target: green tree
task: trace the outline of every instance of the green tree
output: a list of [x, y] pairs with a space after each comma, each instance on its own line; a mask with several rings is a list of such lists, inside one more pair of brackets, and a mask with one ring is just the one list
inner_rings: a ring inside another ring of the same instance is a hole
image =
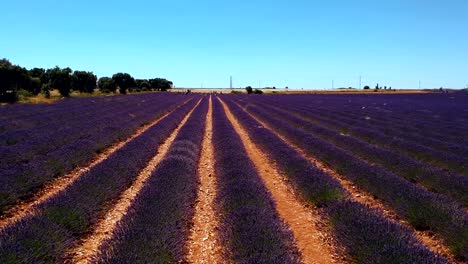
[[9, 60], [5, 59], [1, 59], [0, 62], [0, 102], [13, 102], [17, 101], [18, 97], [17, 96], [17, 87], [15, 84], [15, 80], [12, 74], [13, 72], [13, 67], [14, 67]]
[[29, 75], [34, 78], [42, 78], [46, 71], [44, 70], [46, 69], [40, 68], [32, 68], [34, 69], [29, 70]]
[[126, 94], [128, 89], [131, 88], [136, 87], [136, 84], [135, 80], [130, 74], [126, 73], [117, 73], [112, 76], [112, 78], [118, 87], [121, 94]]
[[136, 80], [137, 86], [138, 88], [143, 91], [150, 91], [152, 89], [151, 85], [148, 80], [144, 79], [138, 79]]
[[115, 93], [117, 89], [117, 87], [114, 80], [112, 78], [106, 77], [101, 77], [98, 82], [98, 87], [101, 92], [108, 93], [112, 92]]
[[29, 89], [32, 94], [34, 95], [38, 95], [42, 90], [42, 83], [40, 78], [38, 78], [34, 77], [36, 78], [31, 78], [30, 89]]
[[149, 82], [152, 88], [153, 89], [159, 91], [166, 91], [173, 88], [173, 83], [170, 81], [166, 79], [160, 78], [153, 78], [155, 79], [150, 79]]
[[49, 69], [46, 71], [47, 77], [49, 80], [49, 84], [52, 89], [57, 89], [60, 93], [62, 96], [66, 97], [70, 96], [72, 84], [72, 74], [71, 76], [72, 71], [71, 69], [67, 67], [62, 69], [57, 66], [55, 68]]
[[74, 90], [77, 90], [81, 92], [89, 93], [93, 93], [95, 88], [96, 88], [97, 77], [92, 72], [80, 71], [76, 71], [73, 73], [72, 80], [72, 86]]
[[44, 85], [48, 83], [48, 79], [46, 77], [46, 70], [42, 68], [34, 68], [28, 71], [29, 75], [32, 79], [32, 90], [33, 94], [37, 95], [38, 94], [42, 91], [42, 87], [44, 87]]
[[247, 86], [245, 89], [248, 94], [252, 94], [253, 92], [253, 88], [251, 86]]
[[37, 83], [37, 79], [31, 77], [28, 70], [22, 67], [12, 64], [8, 59], [2, 59], [0, 62], [0, 101], [5, 102], [13, 102], [17, 101], [18, 97], [18, 91], [23, 90], [27, 92], [21, 94], [32, 94], [37, 95], [40, 91], [41, 85]]
[[371, 88], [367, 85], [366, 86], [365, 85], [363, 89], [367, 90]]

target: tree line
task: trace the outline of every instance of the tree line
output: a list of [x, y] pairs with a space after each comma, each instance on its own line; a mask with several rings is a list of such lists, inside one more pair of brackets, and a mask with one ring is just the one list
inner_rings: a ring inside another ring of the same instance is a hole
[[[376, 91], [379, 90], [387, 90], [387, 86], [381, 87], [383, 86], [379, 86], [378, 82], [377, 85], [376, 85], [374, 90]], [[371, 87], [367, 85], [362, 89], [367, 90], [371, 89], [369, 88]], [[392, 90], [392, 89], [391, 85], [388, 89], [388, 90]]]
[[103, 93], [115, 93], [126, 94], [129, 92], [152, 91], [166, 91], [174, 86], [171, 81], [162, 78], [146, 79], [136, 79], [127, 73], [117, 73], [110, 77], [102, 77], [98, 79], [96, 75], [92, 72], [84, 71], [74, 71], [68, 67], [64, 68], [56, 67], [49, 69], [37, 68], [29, 69], [13, 64], [8, 59], [0, 59], [0, 102], [13, 102], [18, 101], [20, 94], [31, 96], [35, 96], [41, 93], [50, 98], [50, 91], [56, 89], [63, 97], [69, 97], [72, 91], [92, 94], [97, 88]]

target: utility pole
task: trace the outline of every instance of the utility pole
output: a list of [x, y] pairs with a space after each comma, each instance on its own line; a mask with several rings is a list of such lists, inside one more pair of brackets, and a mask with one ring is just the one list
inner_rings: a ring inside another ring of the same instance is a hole
[[419, 79], [419, 86], [418, 86], [420, 90], [421, 88], [421, 81]]
[[332, 80], [332, 89], [334, 89], [334, 80]]
[[230, 76], [230, 89], [234, 88], [233, 87], [232, 76]]
[[361, 87], [362, 81], [362, 76], [359, 76], [359, 89], [363, 88]]

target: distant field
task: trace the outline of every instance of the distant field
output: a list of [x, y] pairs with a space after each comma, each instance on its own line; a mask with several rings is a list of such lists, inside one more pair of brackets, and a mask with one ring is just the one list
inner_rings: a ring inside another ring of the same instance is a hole
[[184, 95], [185, 89], [172, 89], [172, 93], [152, 93], [66, 99], [47, 104], [20, 104], [0, 106], [0, 263], [315, 263], [465, 263], [468, 258], [468, 92], [437, 93], [426, 91], [324, 91], [270, 90], [287, 94], [279, 96], [232, 95], [230, 89], [192, 89], [192, 94]]

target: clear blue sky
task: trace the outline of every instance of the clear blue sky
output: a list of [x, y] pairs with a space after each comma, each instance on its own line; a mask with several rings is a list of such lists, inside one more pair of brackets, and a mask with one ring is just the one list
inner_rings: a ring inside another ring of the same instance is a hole
[[417, 88], [420, 79], [423, 87], [450, 87], [461, 88], [468, 84], [468, 0], [370, 0], [354, 1], [346, 0], [310, 1], [244, 0], [233, 1], [213, 0], [184, 1], [180, 0], [130, 1], [89, 0], [73, 1], [45, 0], [3, 1], [1, 5], [3, 22], [0, 28], [0, 56], [27, 68], [38, 67], [68, 66], [75, 70], [91, 70], [100, 77], [119, 72], [127, 72], [138, 78], [164, 77], [174, 81], [176, 87], [223, 87], [229, 87], [229, 75], [233, 76], [235, 87], [253, 85], [299, 88], [330, 88], [334, 79], [335, 87], [359, 86], [358, 77], [362, 75], [362, 83], [374, 86], [378, 83], [399, 88]]

